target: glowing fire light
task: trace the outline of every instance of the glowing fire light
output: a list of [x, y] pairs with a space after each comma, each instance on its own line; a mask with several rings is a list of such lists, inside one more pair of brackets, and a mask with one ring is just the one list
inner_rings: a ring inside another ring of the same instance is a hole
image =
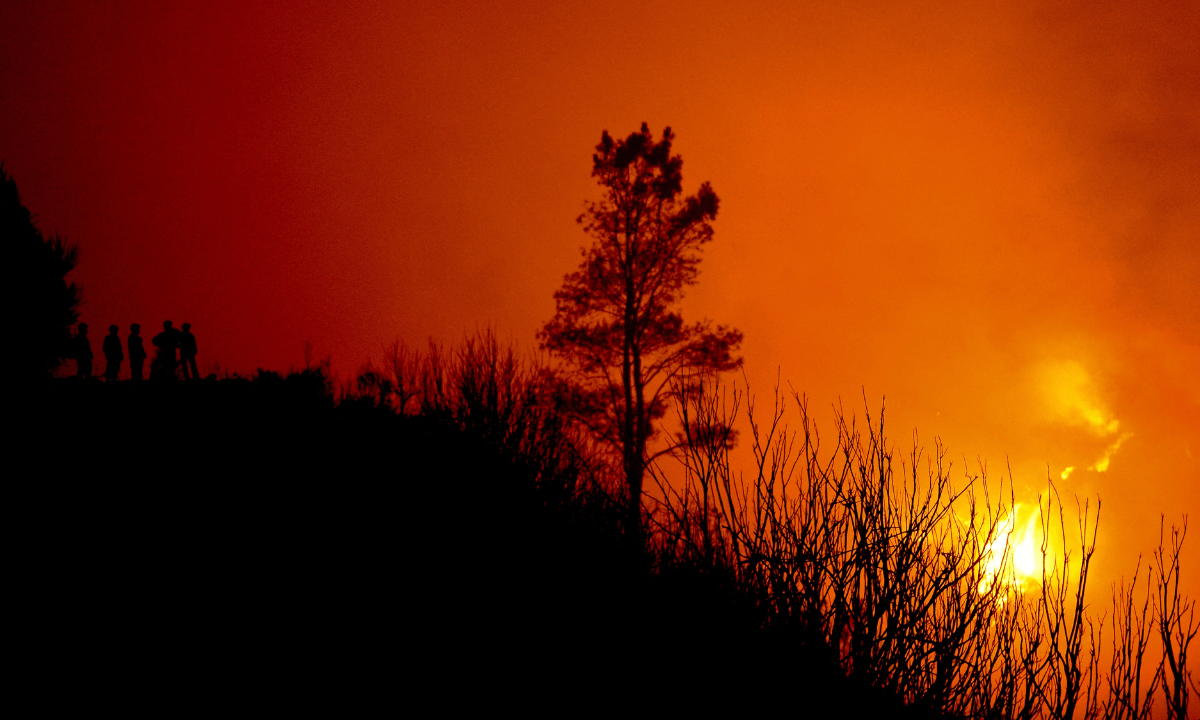
[[986, 551], [987, 563], [984, 577], [979, 586], [980, 594], [988, 592], [997, 580], [1020, 591], [1032, 580], [1040, 577], [1043, 559], [1038, 538], [1040, 512], [1031, 512], [1026, 520], [1017, 528], [1017, 519], [1021, 512], [1021, 504], [1016, 504], [1012, 511], [1002, 522], [996, 537]]

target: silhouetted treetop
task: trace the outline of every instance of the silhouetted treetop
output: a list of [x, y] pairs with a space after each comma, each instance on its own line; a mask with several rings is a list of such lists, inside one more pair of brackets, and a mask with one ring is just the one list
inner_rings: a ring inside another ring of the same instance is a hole
[[8, 376], [24, 378], [49, 374], [69, 353], [70, 327], [78, 318], [81, 288], [65, 279], [78, 263], [78, 248], [67, 244], [58, 234], [47, 240], [34, 224], [31, 212], [22, 204], [15, 181], [9, 176], [0, 161], [0, 244], [8, 258], [5, 275], [15, 306], [10, 317], [13, 337], [18, 338], [19, 350], [6, 356]]
[[565, 277], [562, 288], [555, 293], [556, 313], [538, 334], [543, 347], [555, 353], [570, 368], [576, 408], [584, 422], [598, 437], [620, 451], [629, 492], [629, 529], [640, 535], [640, 503], [643, 474], [648, 460], [647, 443], [656, 433], [655, 421], [664, 415], [671, 382], [682, 374], [719, 372], [737, 368], [742, 361], [734, 355], [743, 337], [739, 331], [722, 326], [712, 328], [707, 321], [686, 324], [677, 306], [686, 288], [697, 281], [701, 247], [713, 238], [712, 225], [719, 207], [718, 197], [706, 181], [694, 195], [682, 197], [682, 159], [671, 152], [674, 135], [668, 127], [657, 142], [644, 122], [640, 130], [619, 141], [604, 131], [593, 158], [592, 174], [604, 190], [601, 200], [587, 203], [579, 221], [593, 241], [584, 251], [580, 268]]

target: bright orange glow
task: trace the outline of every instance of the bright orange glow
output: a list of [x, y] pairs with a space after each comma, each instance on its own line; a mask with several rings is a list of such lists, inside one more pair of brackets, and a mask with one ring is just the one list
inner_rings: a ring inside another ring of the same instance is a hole
[[[236, 3], [4, 3], [0, 12], [0, 155], [42, 228], [80, 244], [84, 320], [94, 328], [189, 321], [197, 335], [201, 371], [213, 360], [239, 372], [301, 364], [306, 340], [345, 377], [393, 340], [450, 342], [481, 325], [530, 349], [586, 239], [575, 219], [599, 192], [590, 174], [592, 150], [604, 128], [621, 137], [646, 123], [675, 129], [686, 194], [708, 180], [722, 201], [698, 282], [683, 302], [685, 319], [709, 318], [743, 330], [746, 375], [761, 396], [780, 378], [808, 396], [817, 417], [832, 404], [886, 403], [890, 435], [903, 443], [915, 427], [926, 447], [940, 435], [959, 470], [1012, 476], [1016, 497], [1031, 501], [1053, 477], [1064, 498], [1099, 496], [1103, 502], [1094, 588], [1104, 588], [1158, 542], [1159, 515], [1200, 517], [1200, 8], [1196, 2], [770, 2], [612, 2], [601, 12], [588, 3], [358, 2], [288, 5], [248, 0]], [[1186, 546], [1188, 568], [1200, 565], [1200, 535]], [[1200, 571], [1183, 575], [1200, 598]]]
[[984, 578], [978, 591], [985, 593], [998, 581], [1018, 591], [1023, 591], [1041, 581], [1044, 560], [1053, 566], [1054, 558], [1048, 547], [1043, 559], [1040, 519], [1040, 511], [1036, 508], [1029, 510], [1018, 503], [1002, 522], [997, 536], [987, 551], [987, 565]]

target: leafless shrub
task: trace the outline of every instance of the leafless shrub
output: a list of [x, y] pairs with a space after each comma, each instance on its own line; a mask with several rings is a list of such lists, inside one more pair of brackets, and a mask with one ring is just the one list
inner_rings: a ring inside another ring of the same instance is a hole
[[1163, 660], [1159, 667], [1159, 683], [1166, 701], [1168, 718], [1182, 720], [1187, 719], [1190, 693], [1198, 690], [1187, 662], [1190, 646], [1200, 628], [1195, 612], [1197, 603], [1179, 595], [1180, 553], [1187, 529], [1186, 518], [1182, 528], [1171, 527], [1168, 547], [1164, 542], [1162, 525], [1160, 528], [1160, 546], [1154, 553], [1154, 571], [1157, 591], [1155, 597], [1159, 634], [1163, 647]]
[[394, 407], [398, 413], [405, 414], [415, 399], [420, 395], [422, 360], [420, 353], [410, 348], [401, 340], [396, 340], [384, 350], [384, 374], [391, 383], [394, 396]]
[[1101, 707], [1102, 717], [1108, 720], [1142, 720], [1150, 716], [1159, 678], [1157, 669], [1150, 673], [1150, 684], [1143, 689], [1144, 666], [1154, 627], [1154, 617], [1151, 613], [1151, 576], [1147, 574], [1141, 603], [1136, 600], [1138, 577], [1142, 569], [1140, 557], [1128, 587], [1123, 580], [1112, 587], [1113, 623], [1113, 647], [1107, 679], [1108, 695]]
[[[721, 386], [711, 378], [683, 378], [676, 385], [679, 431], [671, 451], [682, 477], [669, 477], [667, 469], [655, 468], [662, 501], [648, 507], [660, 562], [690, 562], [732, 572], [744, 593], [755, 599], [765, 626], [797, 626], [828, 649], [847, 677], [896, 696], [910, 705], [944, 716], [991, 718], [1148, 718], [1156, 689], [1162, 688], [1170, 718], [1184, 718], [1195, 683], [1186, 656], [1198, 629], [1194, 603], [1178, 595], [1179, 557], [1185, 531], [1172, 530], [1169, 546], [1161, 544], [1142, 600], [1134, 599], [1137, 580], [1113, 590], [1111, 642], [1105, 643], [1106, 614], [1091, 615], [1087, 601], [1088, 580], [1098, 532], [1099, 504], [1076, 501], [1071, 520], [1052, 482], [1038, 500], [1041, 571], [1022, 582], [1012, 571], [1015, 505], [1011, 483], [1001, 481], [994, 497], [984, 469], [955, 483], [941, 443], [925, 458], [915, 436], [911, 453], [900, 459], [886, 439], [883, 411], [863, 423], [837, 409], [832, 447], [825, 451], [805, 398], [794, 392], [789, 400], [776, 389], [773, 406], [762, 416], [750, 394]], [[744, 419], [753, 460], [747, 472], [735, 472], [730, 461], [735, 419]], [[784, 419], [791, 405], [799, 414], [795, 430]], [[1157, 653], [1164, 659], [1157, 665], [1146, 661]]]
[[378, 369], [369, 361], [362, 366], [351, 385], [342, 389], [342, 400], [452, 425], [483, 443], [507, 461], [520, 464], [531, 473], [543, 495], [545, 501], [561, 504], [598, 483], [598, 468], [581, 433], [577, 432], [553, 374], [540, 362], [509, 345], [502, 345], [491, 330], [480, 331], [449, 350], [431, 340], [424, 352], [412, 349], [400, 340], [385, 349], [383, 367]]

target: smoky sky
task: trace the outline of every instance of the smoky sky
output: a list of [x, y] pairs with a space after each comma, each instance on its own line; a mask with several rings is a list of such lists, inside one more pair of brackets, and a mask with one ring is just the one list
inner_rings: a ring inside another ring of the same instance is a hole
[[833, 405], [885, 404], [898, 447], [939, 436], [962, 471], [986, 461], [990, 478], [1008, 474], [1027, 503], [1053, 477], [1064, 496], [1102, 497], [1109, 555], [1121, 567], [1156, 542], [1160, 512], [1172, 519], [1200, 507], [1200, 10], [1196, 3], [550, 3], [179, 3], [43, 3], [7, 3], [0, 12], [0, 154], [44, 232], [60, 232], [82, 249], [83, 320], [95, 325], [191, 321], [201, 344], [200, 360], [240, 371], [300, 363], [305, 341], [346, 374], [394, 340], [451, 342], [482, 325], [533, 349], [535, 330], [554, 313], [552, 295], [588, 240], [574, 220], [598, 191], [589, 174], [591, 153], [603, 129], [622, 136], [645, 122], [675, 129], [687, 191], [708, 180], [721, 198], [721, 213], [684, 313], [740, 327], [750, 386], [764, 398], [779, 379], [807, 395], [820, 418]]

